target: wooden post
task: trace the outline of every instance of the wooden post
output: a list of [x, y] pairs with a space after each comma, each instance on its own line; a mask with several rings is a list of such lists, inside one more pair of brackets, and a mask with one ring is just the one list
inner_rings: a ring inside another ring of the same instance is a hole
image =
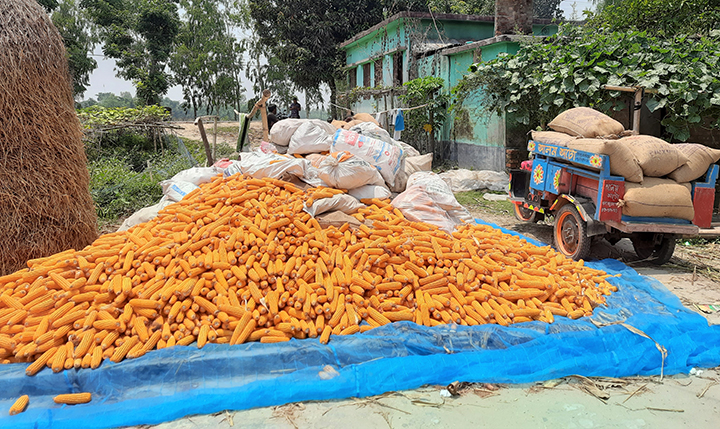
[[248, 116], [251, 120], [253, 116], [254, 116], [258, 109], [260, 109], [261, 113], [263, 129], [263, 141], [269, 141], [269, 132], [267, 120], [267, 113], [266, 104], [271, 95], [271, 91], [266, 89], [262, 93], [262, 97], [255, 105]]
[[638, 135], [640, 134], [640, 125], [641, 113], [643, 94], [643, 88], [636, 88], [634, 96], [633, 127], [633, 134]]
[[213, 141], [212, 152], [213, 160], [216, 156], [217, 136], [218, 128], [217, 130], [218, 124], [218, 117], [216, 116], [212, 119], [214, 119], [213, 136]]
[[214, 163], [213, 156], [206, 134], [202, 119], [198, 117], [195, 121], [195, 125], [197, 125], [203, 142], [207, 159], [207, 163], [206, 166], [212, 166]]
[[620, 86], [604, 85], [600, 88], [611, 91], [629, 92], [634, 93], [633, 118], [633, 134], [639, 135], [640, 131], [640, 123], [642, 103], [643, 98], [646, 93], [655, 94], [659, 91], [655, 89], [646, 89], [642, 87], [628, 87]]

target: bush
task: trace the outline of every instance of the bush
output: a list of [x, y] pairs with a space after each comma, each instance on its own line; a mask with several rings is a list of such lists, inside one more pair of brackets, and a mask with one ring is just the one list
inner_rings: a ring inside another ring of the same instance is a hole
[[[88, 166], [91, 177], [90, 186], [91, 194], [95, 203], [98, 216], [102, 221], [111, 223], [129, 215], [141, 208], [157, 203], [163, 196], [159, 182], [170, 178], [178, 172], [191, 167], [193, 163], [181, 154], [177, 149], [167, 150], [163, 153], [145, 152], [116, 148], [111, 151], [105, 151], [100, 155], [89, 158]], [[198, 157], [201, 153], [197, 150], [193, 156]]]
[[606, 29], [612, 31], [623, 31], [632, 30], [645, 31], [651, 34], [670, 37], [681, 34], [689, 35], [696, 34], [708, 35], [711, 30], [716, 29], [720, 26], [720, 5], [717, 0], [616, 0], [612, 1], [606, 0], [605, 4], [596, 15], [592, 16], [588, 24], [593, 27]]

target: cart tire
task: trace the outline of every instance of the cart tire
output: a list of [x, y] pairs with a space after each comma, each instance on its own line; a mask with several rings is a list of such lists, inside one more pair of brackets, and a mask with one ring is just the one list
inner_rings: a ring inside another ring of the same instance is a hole
[[587, 235], [587, 226], [580, 215], [577, 209], [571, 204], [566, 204], [556, 214], [553, 234], [554, 244], [557, 249], [566, 256], [574, 260], [586, 259], [590, 253], [591, 239]]
[[526, 208], [522, 206], [522, 203], [514, 203], [514, 213], [516, 218], [521, 221], [526, 222], [535, 223], [543, 219], [543, 214]]
[[662, 265], [668, 262], [673, 255], [676, 243], [676, 236], [671, 234], [665, 234], [659, 244], [653, 246], [652, 241], [652, 235], [650, 239], [636, 238], [632, 239], [633, 247], [637, 255], [641, 259], [650, 259], [650, 262], [657, 265]]

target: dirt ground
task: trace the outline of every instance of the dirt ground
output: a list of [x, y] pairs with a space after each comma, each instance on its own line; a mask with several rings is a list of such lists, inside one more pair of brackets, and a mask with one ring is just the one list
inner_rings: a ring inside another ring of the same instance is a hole
[[[218, 122], [217, 143], [235, 146], [237, 142], [237, 138], [239, 129], [239, 123], [235, 121], [230, 122], [226, 121]], [[185, 122], [175, 122], [172, 124], [181, 128], [174, 131], [179, 135], [178, 136], [197, 141], [202, 141], [198, 127], [191, 121]], [[249, 138], [250, 145], [259, 145], [262, 140], [262, 125], [260, 121], [251, 121], [248, 139]], [[209, 144], [213, 144], [213, 123], [204, 123], [204, 125]]]
[[[441, 395], [446, 386], [429, 386], [409, 391], [393, 392], [370, 398], [353, 398], [344, 400], [298, 403], [240, 411], [228, 411], [212, 415], [192, 416], [154, 426], [159, 429], [220, 428], [238, 427], [249, 428], [445, 428], [468, 427], [501, 428], [525, 427], [540, 428], [655, 428], [674, 427], [717, 428], [720, 414], [720, 370], [716, 368], [668, 377], [633, 377], [621, 379], [570, 377], [533, 384], [511, 385], [472, 384], [460, 389], [460, 395], [449, 397]], [[671, 262], [661, 267], [638, 260], [628, 240], [623, 240], [614, 246], [605, 241], [595, 244], [592, 251], [597, 258], [618, 258], [642, 274], [656, 278], [680, 298], [685, 305], [706, 317], [709, 324], [720, 324], [720, 313], [705, 314], [694, 305], [720, 303], [720, 254], [717, 243], [685, 245], [680, 242]], [[546, 223], [528, 224], [517, 221], [511, 212], [494, 203], [480, 201], [466, 206], [475, 216], [545, 242], [551, 242], [552, 226]]]
[[297, 403], [276, 407], [267, 407], [237, 412], [224, 412], [213, 415], [193, 416], [154, 426], [159, 429], [224, 428], [351, 428], [355, 429], [394, 428], [569, 428], [670, 428], [689, 427], [701, 429], [718, 427], [717, 419], [720, 414], [720, 387], [718, 383], [719, 371], [709, 370], [699, 374], [668, 377], [661, 381], [658, 377], [641, 377], [618, 379], [573, 377], [526, 385], [501, 385], [473, 384], [462, 390], [459, 396], [443, 397], [441, 393], [445, 386], [429, 386], [415, 390], [395, 392], [369, 398], [353, 398], [345, 400]]

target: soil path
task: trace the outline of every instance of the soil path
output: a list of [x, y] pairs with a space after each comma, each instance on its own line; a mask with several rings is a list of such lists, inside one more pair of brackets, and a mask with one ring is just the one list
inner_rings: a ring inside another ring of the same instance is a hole
[[[218, 123], [218, 127], [217, 144], [236, 146], [239, 127], [238, 121], [223, 121]], [[193, 122], [187, 121], [175, 122], [173, 124], [181, 128], [174, 131], [181, 137], [197, 141], [202, 141], [198, 127]], [[262, 125], [260, 121], [252, 121], [250, 125], [249, 138], [251, 145], [259, 144], [262, 139]], [[208, 141], [212, 146], [213, 138], [213, 123], [204, 123]]]

